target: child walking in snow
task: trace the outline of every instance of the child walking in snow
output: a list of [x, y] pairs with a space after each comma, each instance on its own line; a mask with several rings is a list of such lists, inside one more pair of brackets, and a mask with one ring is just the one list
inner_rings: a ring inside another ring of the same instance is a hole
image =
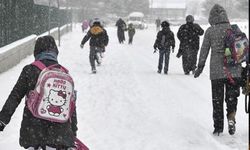
[[109, 38], [105, 29], [104, 28], [101, 20], [97, 18], [95, 18], [92, 23], [92, 25], [87, 33], [83, 39], [80, 45], [80, 46], [82, 49], [84, 45], [90, 38], [89, 46], [90, 44], [90, 51], [89, 58], [92, 71], [92, 73], [96, 73], [96, 70], [95, 59], [100, 66], [101, 62], [101, 59], [102, 55], [97, 55], [105, 51], [105, 47], [108, 45], [109, 39]]
[[129, 41], [128, 44], [132, 44], [134, 35], [135, 35], [135, 29], [132, 23], [131, 22], [128, 26], [127, 30], [128, 32]]
[[84, 19], [86, 20], [83, 20], [82, 25], [82, 32], [84, 32], [88, 29], [89, 25], [89, 24], [88, 20]]
[[169, 23], [167, 21], [163, 21], [161, 24], [162, 30], [158, 32], [156, 42], [155, 40], [154, 47], [154, 54], [157, 50], [157, 49], [159, 50], [159, 54], [158, 71], [156, 72], [161, 73], [162, 70], [164, 57], [165, 57], [164, 70], [164, 74], [168, 74], [169, 58], [170, 52], [170, 48], [172, 48], [172, 52], [174, 52], [175, 42], [174, 35], [172, 31], [171, 31], [169, 27]]
[[227, 73], [225, 72], [224, 59], [225, 43], [226, 31], [231, 28], [229, 20], [227, 14], [226, 10], [221, 6], [219, 4], [215, 4], [210, 10], [209, 17], [208, 21], [211, 26], [205, 31], [205, 34], [201, 48], [199, 58], [198, 67], [195, 71], [194, 76], [195, 78], [199, 77], [203, 70], [205, 66], [207, 58], [209, 53], [211, 54], [210, 63], [210, 78], [211, 82], [212, 98], [211, 98], [213, 106], [213, 123], [214, 129], [213, 134], [218, 136], [223, 133], [224, 127], [224, 101], [226, 104], [226, 112], [227, 112], [226, 116], [228, 123], [228, 131], [230, 135], [235, 134], [236, 128], [235, 126], [236, 122], [236, 115], [238, 99], [240, 95], [240, 87], [241, 75], [242, 69], [241, 64], [237, 64], [229, 68], [234, 82], [233, 84], [228, 77]]
[[[24, 96], [26, 96], [26, 100], [23, 115], [20, 132], [20, 140], [19, 138], [20, 145], [26, 149], [32, 150], [36, 150], [40, 149], [45, 150], [51, 149], [70, 150], [74, 148], [75, 144], [74, 142], [77, 130], [77, 125], [76, 110], [74, 109], [71, 117], [68, 121], [63, 123], [59, 123], [38, 118], [34, 116], [34, 115], [28, 106], [28, 100], [27, 100], [29, 93], [35, 89], [37, 84], [37, 81], [41, 72], [40, 68], [36, 66], [32, 63], [24, 67], [19, 77], [19, 78], [11, 92], [0, 113], [0, 131], [3, 131], [7, 124], [10, 122], [11, 118]], [[44, 36], [37, 39], [35, 46], [34, 54], [35, 60], [40, 62], [46, 67], [53, 65], [58, 67], [62, 66], [58, 62], [57, 57], [59, 53], [55, 42], [53, 36]], [[64, 97], [65, 98], [67, 94], [59, 91], [54, 101], [61, 99], [60, 100]], [[62, 111], [62, 109], [59, 110]]]

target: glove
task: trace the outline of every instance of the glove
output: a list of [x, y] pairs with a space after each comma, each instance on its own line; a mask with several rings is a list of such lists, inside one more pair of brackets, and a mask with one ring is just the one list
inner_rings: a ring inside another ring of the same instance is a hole
[[0, 119], [0, 131], [3, 131], [6, 125], [7, 124], [3, 123]]
[[176, 56], [178, 58], [180, 58], [182, 55], [179, 51]]
[[155, 43], [154, 46], [153, 46], [155, 50], [157, 49], [157, 45]]
[[80, 48], [83, 48], [85, 46], [82, 44], [80, 44]]
[[195, 70], [194, 74], [194, 78], [195, 78], [199, 77], [203, 70], [204, 65], [203, 67], [201, 67], [197, 66], [199, 67]]
[[173, 54], [174, 52], [174, 48], [173, 46], [171, 51], [172, 51]]
[[176, 57], [179, 58], [181, 57], [183, 53], [183, 49], [179, 48], [178, 52], [177, 53]]

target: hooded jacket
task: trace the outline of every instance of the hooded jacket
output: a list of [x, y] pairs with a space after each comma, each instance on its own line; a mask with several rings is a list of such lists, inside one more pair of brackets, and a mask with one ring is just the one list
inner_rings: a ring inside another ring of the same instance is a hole
[[[205, 65], [206, 60], [211, 48], [210, 67], [210, 78], [211, 80], [227, 78], [227, 76], [224, 70], [224, 58], [225, 44], [224, 40], [226, 35], [226, 30], [230, 28], [230, 24], [225, 10], [221, 5], [215, 4], [212, 8], [209, 15], [209, 22], [211, 26], [206, 30], [203, 42], [201, 47], [198, 65], [199, 68], [203, 68]], [[241, 67], [242, 66], [238, 65], [230, 68], [229, 69], [232, 75], [232, 77], [241, 77]]]
[[171, 46], [174, 50], [175, 45], [175, 41], [173, 32], [171, 31], [169, 27], [165, 27], [160, 31], [158, 32], [156, 40], [154, 44], [154, 47], [156, 47], [160, 50], [165, 50], [170, 49]]
[[[25, 106], [23, 112], [23, 117], [20, 130], [20, 135], [19, 142], [22, 147], [26, 148], [31, 147], [46, 146], [57, 147], [74, 147], [74, 140], [76, 135], [77, 127], [76, 111], [74, 111], [71, 120], [65, 123], [57, 123], [48, 121], [34, 117], [28, 108], [25, 101]], [[4, 105], [0, 113], [0, 121], [6, 124], [10, 123], [11, 118], [19, 104], [20, 104], [25, 95], [28, 95], [29, 91], [34, 90], [41, 70], [35, 66], [31, 64], [24, 67], [16, 83]], [[41, 61], [46, 66], [58, 64], [57, 60], [57, 56], [58, 52], [54, 39], [50, 36], [38, 37], [35, 47], [34, 53], [35, 59]], [[49, 55], [52, 53], [54, 55]]]
[[188, 22], [185, 24], [181, 25], [177, 33], [177, 36], [180, 41], [180, 49], [184, 49], [184, 51], [186, 47], [190, 47], [192, 49], [199, 50], [199, 40], [200, 42], [199, 36], [203, 35], [204, 34], [204, 30], [197, 24], [192, 22]]

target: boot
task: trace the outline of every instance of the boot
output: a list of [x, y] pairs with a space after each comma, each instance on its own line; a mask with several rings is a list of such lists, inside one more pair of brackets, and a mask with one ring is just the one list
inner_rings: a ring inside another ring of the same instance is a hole
[[97, 72], [95, 68], [92, 68], [92, 73], [95, 74], [97, 73], [95, 72]]
[[223, 129], [219, 129], [215, 128], [213, 132], [213, 134], [219, 136], [223, 131]]
[[235, 125], [236, 124], [235, 117], [236, 113], [234, 112], [233, 112], [229, 114], [228, 117], [228, 131], [230, 135], [233, 135], [234, 134], [236, 130]]
[[228, 120], [228, 131], [230, 135], [233, 135], [234, 134], [236, 129], [235, 126], [235, 121], [231, 120]]

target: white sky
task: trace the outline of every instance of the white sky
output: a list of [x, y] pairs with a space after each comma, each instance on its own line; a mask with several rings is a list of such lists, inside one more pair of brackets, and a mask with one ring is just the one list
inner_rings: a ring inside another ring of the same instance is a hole
[[186, 2], [186, 0], [150, 0], [150, 7], [153, 8], [185, 8]]

